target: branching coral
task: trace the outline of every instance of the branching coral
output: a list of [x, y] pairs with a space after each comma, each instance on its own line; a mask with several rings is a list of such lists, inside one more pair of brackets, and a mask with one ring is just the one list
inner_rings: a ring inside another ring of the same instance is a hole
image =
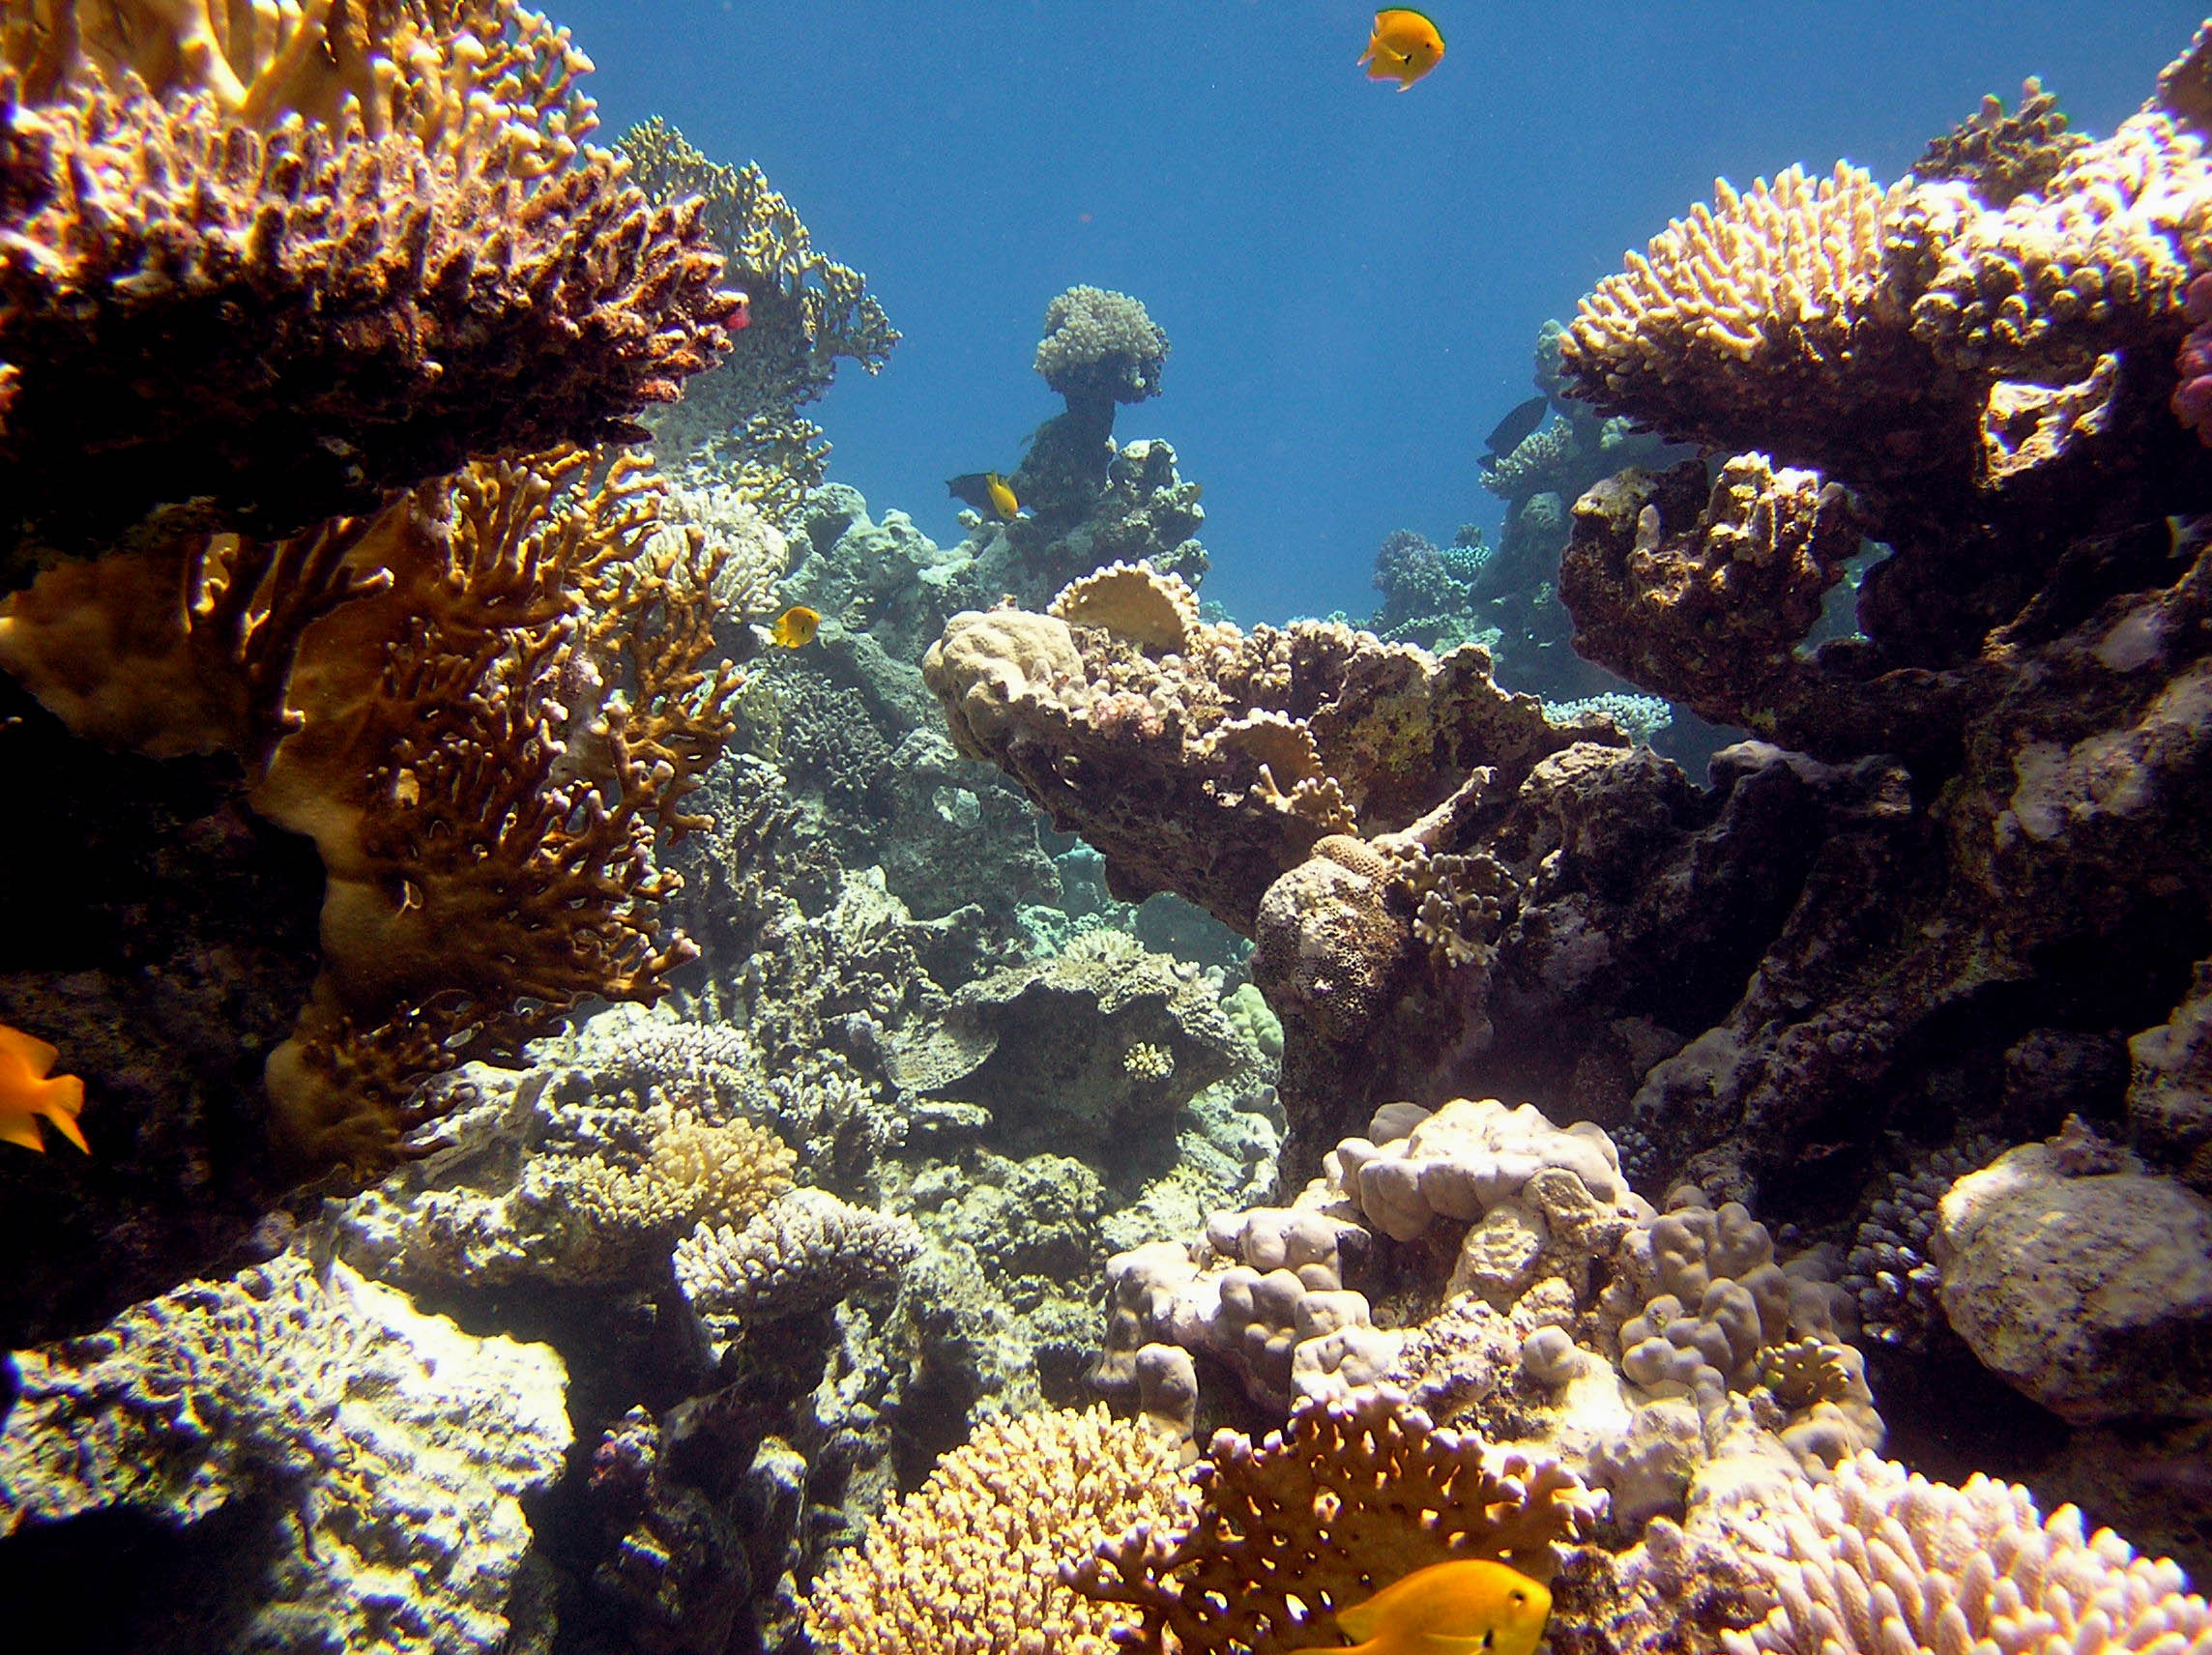
[[1162, 367], [1170, 347], [1166, 334], [1154, 324], [1141, 302], [1127, 295], [1079, 284], [1055, 297], [1047, 308], [1044, 336], [1035, 353], [1034, 367], [1054, 392], [1068, 399], [1071, 408], [1090, 404], [1137, 401], [1160, 394]]
[[1128, 1611], [1084, 1597], [1061, 1582], [1059, 1572], [1099, 1540], [1139, 1522], [1179, 1524], [1191, 1498], [1173, 1444], [1095, 1409], [1040, 1413], [985, 1423], [969, 1442], [945, 1456], [922, 1487], [877, 1520], [862, 1551], [847, 1554], [820, 1578], [807, 1608], [807, 1627], [818, 1647], [838, 1655], [1040, 1655], [1044, 1651], [1105, 1655], [1109, 1633], [1131, 1622]]
[[322, 973], [295, 1036], [273, 1056], [269, 1073], [286, 1146], [307, 1164], [379, 1159], [410, 1119], [401, 1105], [415, 1082], [475, 1057], [507, 1058], [585, 996], [652, 1000], [689, 945], [658, 932], [656, 909], [681, 882], [654, 862], [654, 843], [702, 824], [684, 804], [731, 730], [739, 680], [713, 637], [720, 552], [698, 528], [659, 522], [659, 482], [638, 459], [620, 458], [595, 479], [590, 455], [568, 450], [533, 461], [476, 465], [449, 486], [420, 489], [372, 520], [338, 523], [280, 545], [187, 534], [151, 549], [50, 569], [0, 616], [0, 660], [83, 735], [155, 754], [232, 749], [248, 762], [255, 809], [314, 840], [326, 862]]
[[747, 295], [749, 321], [721, 365], [688, 388], [683, 404], [655, 420], [655, 441], [671, 467], [689, 456], [735, 471], [737, 492], [780, 523], [794, 517], [808, 490], [820, 484], [829, 450], [820, 430], [798, 412], [827, 392], [840, 359], [855, 362], [870, 374], [881, 371], [899, 337], [860, 274], [816, 250], [800, 218], [755, 163], [734, 168], [711, 160], [656, 116], [629, 130], [619, 145], [631, 163], [630, 178], [656, 203], [700, 198], [702, 226], [728, 261], [728, 279]]
[[1728, 1522], [1741, 1557], [1764, 1577], [1780, 1603], [1758, 1627], [1720, 1635], [1726, 1655], [1779, 1655], [1816, 1648], [1833, 1655], [1869, 1655], [1916, 1650], [1951, 1655], [1992, 1650], [1999, 1655], [2117, 1655], [2121, 1650], [2203, 1655], [2212, 1648], [2212, 1613], [2171, 1561], [2140, 1559], [2110, 1529], [2086, 1536], [2081, 1512], [2068, 1505], [2043, 1521], [2028, 1491], [1977, 1475], [1954, 1489], [1867, 1454], [1845, 1462], [1830, 1484], [1782, 1487], [1770, 1513]]
[[[719, 289], [720, 266], [693, 202], [651, 207], [604, 152], [577, 150], [569, 132], [589, 126], [555, 37], [506, 5], [462, 7], [445, 34], [412, 47], [406, 75], [379, 55], [374, 79], [400, 74], [384, 102], [349, 98], [323, 122], [320, 100], [261, 123], [183, 78], [165, 96], [65, 76], [39, 104], [0, 71], [0, 360], [11, 364], [12, 404], [0, 436], [0, 484], [14, 504], [15, 564], [96, 548], [158, 506], [203, 525], [279, 537], [456, 468], [470, 455], [640, 434], [629, 418], [714, 360], [739, 299]], [[405, 120], [363, 124], [380, 106], [414, 111]]]
[[895, 1282], [921, 1250], [922, 1238], [914, 1222], [902, 1216], [857, 1206], [818, 1189], [795, 1191], [739, 1224], [703, 1222], [675, 1248], [674, 1268], [680, 1288], [713, 1338], [729, 1342], [752, 1324], [821, 1309], [862, 1288]]
[[530, 466], [478, 467], [451, 491], [393, 510], [374, 550], [399, 572], [389, 593], [341, 607], [304, 638], [292, 688], [305, 727], [280, 745], [253, 796], [258, 810], [315, 837], [330, 876], [323, 921], [324, 970], [293, 1038], [272, 1056], [268, 1077], [286, 1139], [312, 1161], [382, 1154], [408, 1118], [398, 1107], [416, 1081], [475, 1056], [508, 1060], [586, 996], [652, 1001], [689, 945], [658, 935], [654, 914], [681, 881], [654, 863], [655, 837], [697, 825], [682, 804], [729, 731], [738, 680], [726, 661], [710, 667], [713, 578], [720, 555], [694, 530], [647, 554], [657, 524], [655, 484], [641, 460], [621, 459], [593, 486], [583, 453], [566, 453]]
[[1555, 1545], [1578, 1534], [1599, 1507], [1578, 1479], [1552, 1462], [1497, 1450], [1471, 1435], [1438, 1427], [1398, 1393], [1376, 1387], [1337, 1404], [1301, 1403], [1284, 1428], [1258, 1445], [1237, 1433], [1218, 1433], [1195, 1475], [1202, 1498], [1189, 1525], [1138, 1524], [1069, 1572], [1076, 1588], [1098, 1602], [1130, 1605], [1141, 1613], [1140, 1627], [1122, 1641], [1156, 1652], [1245, 1651], [1255, 1655], [1338, 1640], [1332, 1614], [1417, 1568], [1454, 1556], [1492, 1557], [1547, 1582], [1559, 1564]]

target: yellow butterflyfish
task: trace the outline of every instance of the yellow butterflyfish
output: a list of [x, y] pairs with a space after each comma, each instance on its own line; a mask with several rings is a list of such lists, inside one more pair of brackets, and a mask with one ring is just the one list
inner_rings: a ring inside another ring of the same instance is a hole
[[1004, 477], [995, 472], [985, 473], [985, 485], [995, 510], [1002, 521], [1011, 521], [1019, 514], [1020, 507], [1017, 497]]
[[83, 1080], [72, 1075], [48, 1076], [59, 1054], [57, 1048], [8, 1026], [0, 1025], [0, 1139], [43, 1153], [45, 1148], [38, 1119], [43, 1117], [80, 1150], [90, 1152], [75, 1119], [83, 1104]]
[[1412, 1572], [1357, 1605], [1335, 1611], [1336, 1623], [1357, 1642], [1348, 1648], [1301, 1648], [1291, 1655], [1533, 1655], [1551, 1611], [1551, 1593], [1545, 1585], [1500, 1562], [1470, 1558], [1448, 1560]]
[[1444, 41], [1433, 21], [1422, 13], [1410, 9], [1382, 9], [1376, 14], [1368, 48], [1358, 61], [1367, 68], [1368, 77], [1375, 80], [1397, 79], [1401, 93], [1433, 70], [1445, 54]]
[[822, 619], [818, 611], [802, 605], [794, 605], [779, 615], [768, 629], [771, 641], [777, 646], [788, 649], [801, 648], [815, 638]]

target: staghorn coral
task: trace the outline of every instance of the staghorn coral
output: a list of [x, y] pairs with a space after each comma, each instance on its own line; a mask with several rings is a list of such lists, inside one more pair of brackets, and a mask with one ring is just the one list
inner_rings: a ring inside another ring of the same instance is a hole
[[1127, 1611], [1087, 1599], [1060, 1581], [1059, 1570], [1103, 1537], [1138, 1522], [1179, 1524], [1192, 1499], [1174, 1448], [1135, 1423], [1114, 1420], [1094, 1409], [1040, 1412], [983, 1424], [967, 1443], [945, 1455], [924, 1484], [873, 1524], [863, 1548], [846, 1554], [819, 1578], [807, 1607], [807, 1630], [819, 1647], [835, 1655], [923, 1655], [954, 1649], [973, 1655], [1037, 1655], [1046, 1649], [1077, 1655], [1105, 1655], [1110, 1635], [1132, 1620]]
[[629, 179], [658, 204], [699, 199], [701, 227], [727, 260], [727, 279], [746, 295], [749, 321], [719, 364], [687, 387], [684, 400], [653, 421], [656, 450], [670, 468], [711, 467], [742, 498], [780, 525], [798, 515], [807, 491], [821, 485], [829, 449], [819, 428], [798, 412], [827, 392], [840, 361], [854, 361], [871, 375], [881, 371], [899, 337], [860, 274], [816, 250], [802, 222], [755, 163], [734, 168], [709, 160], [667, 122], [656, 116], [629, 129], [618, 145], [630, 163]]
[[2212, 1615], [2172, 1562], [2140, 1558], [2110, 1529], [2086, 1535], [2080, 1511], [2067, 1505], [2043, 1520], [2029, 1492], [1978, 1474], [1955, 1489], [1867, 1454], [1846, 1461], [1828, 1485], [1783, 1485], [1766, 1513], [1723, 1513], [1719, 1523], [1742, 1560], [1762, 1576], [1779, 1603], [1755, 1628], [1720, 1633], [1725, 1655], [1776, 1655], [1815, 1648], [1840, 1655], [1877, 1655], [1877, 1651], [1995, 1651], [2002, 1655], [2102, 1655], [2153, 1650], [2197, 1655], [2212, 1649]]
[[1130, 1605], [1142, 1619], [1117, 1641], [1150, 1650], [1270, 1652], [1339, 1640], [1332, 1611], [1359, 1601], [1412, 1570], [1454, 1556], [1491, 1557], [1548, 1582], [1559, 1565], [1557, 1545], [1580, 1533], [1599, 1507], [1577, 1478], [1547, 1459], [1504, 1452], [1470, 1434], [1437, 1427], [1400, 1393], [1377, 1387], [1339, 1403], [1305, 1402], [1294, 1409], [1285, 1427], [1257, 1445], [1238, 1433], [1219, 1432], [1194, 1474], [1201, 1499], [1188, 1524], [1139, 1524], [1066, 1572], [1077, 1590], [1097, 1603]]
[[511, 119], [464, 146], [434, 145], [408, 129], [372, 136], [348, 113], [332, 127], [292, 114], [266, 131], [224, 112], [206, 91], [156, 98], [141, 88], [68, 83], [37, 107], [0, 74], [0, 242], [15, 250], [0, 265], [0, 361], [12, 364], [12, 402], [0, 439], [0, 485], [20, 508], [5, 566], [15, 586], [33, 563], [94, 551], [157, 507], [189, 525], [280, 537], [340, 513], [374, 509], [392, 490], [453, 471], [471, 454], [639, 435], [630, 418], [713, 361], [736, 306], [693, 203], [651, 207], [602, 151], [553, 167], [536, 127]]

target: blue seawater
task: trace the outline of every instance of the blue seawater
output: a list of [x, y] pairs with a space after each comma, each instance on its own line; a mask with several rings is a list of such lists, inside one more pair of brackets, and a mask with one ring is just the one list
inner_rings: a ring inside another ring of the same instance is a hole
[[959, 537], [944, 479], [1016, 464], [1023, 437], [1061, 406], [1029, 366], [1048, 300], [1073, 282], [1133, 293], [1173, 339], [1164, 397], [1122, 412], [1119, 437], [1165, 436], [1206, 494], [1208, 595], [1242, 623], [1375, 607], [1372, 556], [1390, 530], [1412, 528], [1443, 545], [1463, 522], [1496, 525], [1499, 508], [1478, 482], [1483, 434], [1528, 392], [1535, 333], [1725, 176], [1740, 186], [1799, 161], [1819, 172], [1844, 156], [1890, 181], [1993, 91], [2012, 102], [2026, 75], [2040, 75], [2079, 130], [2103, 134], [2131, 113], [2204, 15], [2197, 0], [1440, 0], [1428, 8], [1448, 43], [1444, 63], [1404, 94], [1357, 70], [1373, 9], [1352, 0], [565, 0], [556, 14], [593, 56], [607, 137], [656, 112], [717, 160], [760, 162], [831, 255], [863, 271], [906, 338], [879, 380], [846, 372], [816, 416], [835, 445], [830, 473], [946, 543]]

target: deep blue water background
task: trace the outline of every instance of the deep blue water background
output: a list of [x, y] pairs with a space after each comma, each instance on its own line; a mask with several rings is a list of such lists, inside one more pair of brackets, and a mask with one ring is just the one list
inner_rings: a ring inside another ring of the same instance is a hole
[[658, 112], [717, 160], [758, 160], [830, 254], [864, 271], [905, 338], [878, 379], [847, 369], [815, 416], [835, 444], [830, 473], [946, 542], [959, 538], [945, 478], [1017, 463], [1020, 439], [1060, 405], [1030, 367], [1047, 301], [1077, 281], [1134, 293], [1173, 339], [1164, 397], [1121, 411], [1118, 437], [1165, 436], [1206, 494], [1208, 595], [1245, 622], [1373, 607], [1372, 556], [1384, 534], [1405, 526], [1442, 543], [1462, 522], [1498, 522], [1476, 470], [1483, 436], [1527, 394], [1535, 332], [1712, 187], [1848, 157], [1888, 182], [1993, 90], [2012, 102], [2024, 76], [2039, 73], [2080, 129], [2101, 136], [2136, 109], [2205, 13], [2198, 0], [1510, 0], [1428, 6], [1449, 47], [1437, 72], [1403, 95], [1355, 69], [1374, 8], [1345, 0], [541, 0], [595, 59], [605, 139]]

